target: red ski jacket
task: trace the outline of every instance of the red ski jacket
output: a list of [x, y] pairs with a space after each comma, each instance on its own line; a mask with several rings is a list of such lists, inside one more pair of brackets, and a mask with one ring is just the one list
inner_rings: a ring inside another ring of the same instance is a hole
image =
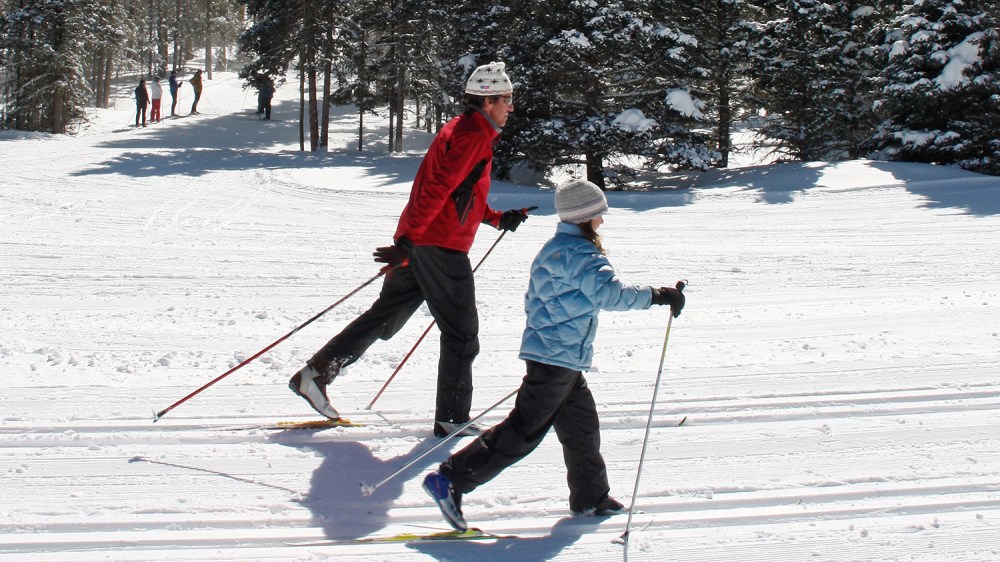
[[400, 217], [394, 241], [405, 235], [415, 245], [437, 246], [467, 253], [472, 246], [479, 224], [485, 222], [497, 227], [502, 214], [487, 205], [492, 159], [492, 144], [499, 134], [486, 117], [476, 110], [452, 119], [444, 126], [433, 141], [418, 171], [412, 186], [409, 200]]

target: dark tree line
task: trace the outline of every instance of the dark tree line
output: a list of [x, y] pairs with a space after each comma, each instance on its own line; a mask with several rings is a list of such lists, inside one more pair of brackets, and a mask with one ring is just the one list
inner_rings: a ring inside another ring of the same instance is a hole
[[759, 143], [784, 159], [821, 160], [872, 157], [954, 164], [985, 173], [1000, 173], [997, 118], [1000, 113], [1000, 58], [997, 34], [998, 2], [965, 0], [889, 0], [885, 2], [798, 0], [693, 0], [681, 3], [658, 0], [613, 0], [604, 2], [505, 0], [484, 5], [433, 0], [244, 0], [253, 23], [240, 42], [252, 62], [243, 70], [246, 79], [279, 78], [294, 64], [309, 78], [303, 79], [312, 151], [326, 148], [325, 109], [331, 104], [352, 104], [359, 109], [359, 149], [365, 113], [388, 108], [390, 123], [389, 150], [401, 151], [404, 119], [429, 129], [458, 112], [464, 77], [478, 64], [502, 59], [516, 83], [515, 111], [496, 151], [500, 174], [521, 166], [543, 175], [554, 167], [575, 163], [598, 185], [626, 183], [643, 169], [703, 169], [728, 165], [734, 127], [753, 127]]
[[163, 77], [172, 68], [181, 68], [199, 52], [205, 53], [204, 66], [209, 80], [214, 67], [227, 64], [236, 37], [244, 28], [243, 10], [232, 0], [0, 0], [0, 127], [66, 134], [71, 125], [84, 119], [86, 107], [109, 107], [113, 87], [119, 77]]
[[497, 0], [483, 4], [431, 0], [159, 0], [5, 0], [0, 32], [3, 126], [58, 131], [82, 117], [84, 107], [107, 102], [109, 85], [122, 70], [152, 75], [188, 61], [196, 50], [226, 56], [238, 30], [241, 74], [249, 86], [296, 77], [301, 93], [302, 150], [327, 150], [330, 106], [350, 105], [358, 109], [359, 151], [368, 114], [388, 112], [390, 151], [403, 151], [404, 126], [434, 130], [458, 112], [465, 79], [475, 66], [494, 60], [504, 60], [516, 85], [515, 111], [497, 148], [496, 171], [532, 170], [542, 176], [557, 166], [574, 165], [600, 186], [624, 185], [646, 170], [725, 168], [732, 153], [732, 131], [743, 126], [757, 132], [758, 144], [784, 159], [825, 160], [871, 157], [958, 165], [988, 174], [1000, 174], [1000, 77], [999, 0], [888, 0], [884, 2], [799, 0], [604, 0]]

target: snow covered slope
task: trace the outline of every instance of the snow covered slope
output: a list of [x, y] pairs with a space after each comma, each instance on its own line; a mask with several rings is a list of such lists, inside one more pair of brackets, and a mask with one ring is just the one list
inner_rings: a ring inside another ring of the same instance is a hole
[[[316, 417], [284, 384], [306, 358], [372, 302], [376, 283], [258, 360], [153, 423], [152, 416], [321, 311], [377, 273], [370, 251], [388, 242], [429, 137], [413, 132], [401, 157], [385, 155], [384, 129], [371, 131], [362, 154], [355, 151], [356, 118], [346, 111], [335, 120], [331, 153], [316, 156], [297, 152], [297, 94], [290, 85], [278, 90], [272, 122], [256, 120], [254, 93], [242, 91], [233, 76], [217, 72], [200, 103], [205, 115], [178, 118], [142, 129], [127, 128], [131, 107], [125, 96], [72, 138], [0, 132], [0, 560], [622, 560], [625, 518], [570, 519], [560, 446], [552, 435], [530, 457], [464, 499], [470, 523], [520, 540], [357, 545], [352, 539], [447, 528], [419, 484], [421, 475], [463, 443], [447, 445], [365, 498], [359, 484], [378, 482], [438, 442], [431, 435], [437, 338], [434, 330], [371, 411], [364, 409], [431, 320], [422, 309], [395, 339], [379, 343], [331, 388], [337, 408], [366, 426], [302, 432], [263, 429], [272, 422]], [[602, 232], [620, 275], [636, 283], [664, 285], [688, 278], [688, 306], [673, 325], [627, 559], [656, 561], [847, 560], [1000, 560], [1000, 180], [948, 168], [873, 162], [748, 167], [708, 174], [690, 189], [608, 194], [612, 208]], [[494, 208], [540, 206], [526, 224], [504, 238], [476, 275], [482, 330], [474, 411], [486, 408], [516, 388], [524, 369], [516, 357], [523, 320], [522, 301], [530, 260], [556, 225], [550, 189], [497, 182], [490, 198]], [[603, 314], [591, 384], [598, 402], [613, 495], [630, 504], [664, 331], [665, 310]], [[499, 234], [486, 226], [470, 255], [475, 263]], [[346, 542], [319, 546], [288, 546], [322, 538]], [[488, 424], [502, 420], [509, 403], [486, 415]]]

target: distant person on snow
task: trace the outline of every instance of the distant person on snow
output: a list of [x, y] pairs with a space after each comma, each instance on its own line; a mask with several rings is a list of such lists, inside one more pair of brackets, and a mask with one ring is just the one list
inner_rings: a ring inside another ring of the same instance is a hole
[[271, 103], [274, 93], [274, 87], [270, 78], [262, 77], [262, 79], [258, 94], [258, 104], [259, 108], [258, 113], [263, 113], [264, 115], [263, 120], [271, 120]]
[[177, 117], [176, 108], [179, 95], [179, 89], [183, 82], [177, 79], [176, 70], [172, 70], [168, 80], [169, 91], [172, 98], [171, 105], [171, 117]]
[[142, 127], [146, 127], [147, 106], [149, 105], [149, 95], [146, 88], [146, 83], [143, 78], [135, 89], [136, 111], [136, 117], [135, 126], [140, 127], [140, 116]]
[[151, 123], [159, 123], [161, 119], [161, 111], [162, 87], [159, 81], [159, 77], [154, 77], [153, 81], [150, 85], [151, 104], [150, 119]]
[[461, 510], [461, 497], [496, 477], [501, 471], [530, 454], [540, 443], [552, 427], [562, 445], [567, 472], [570, 512], [575, 516], [591, 515], [604, 516], [625, 512], [624, 505], [611, 497], [605, 462], [600, 452], [600, 428], [595, 402], [582, 372], [591, 368], [599, 310], [647, 309], [652, 305], [669, 305], [674, 318], [680, 314], [686, 300], [678, 287], [653, 288], [622, 283], [608, 261], [597, 231], [608, 207], [604, 193], [593, 182], [574, 180], [556, 188], [555, 205], [560, 220], [554, 236], [540, 249], [531, 266], [529, 284], [525, 298], [526, 322], [519, 355], [526, 363], [526, 374], [518, 390], [516, 402], [508, 417], [440, 465], [439, 470], [426, 475], [423, 485], [453, 527], [462, 531], [468, 527]]
[[189, 81], [192, 87], [194, 94], [194, 101], [193, 101], [190, 113], [193, 114], [198, 114], [197, 108], [202, 92], [203, 87], [202, 82], [202, 72], [200, 69], [195, 71], [195, 74], [191, 77]]
[[[501, 61], [476, 68], [467, 82], [464, 113], [450, 120], [435, 137], [418, 171], [394, 235], [394, 245], [375, 249], [375, 261], [390, 266], [379, 296], [373, 305], [321, 348], [289, 382], [290, 389], [308, 401], [317, 412], [334, 420], [340, 417], [327, 398], [326, 387], [378, 339], [387, 340], [397, 333], [425, 300], [441, 332], [434, 433], [441, 438], [469, 420], [472, 400], [472, 364], [479, 351], [479, 324], [472, 269], [468, 253], [481, 222], [501, 230], [514, 231], [527, 217], [526, 209], [500, 212], [488, 206], [493, 143], [513, 110], [511, 82]], [[481, 429], [470, 425], [463, 434], [475, 434]]]

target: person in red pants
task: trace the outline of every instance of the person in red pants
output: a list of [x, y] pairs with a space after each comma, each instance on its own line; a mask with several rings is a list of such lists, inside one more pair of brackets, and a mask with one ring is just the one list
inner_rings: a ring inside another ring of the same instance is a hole
[[163, 91], [158, 77], [155, 77], [153, 81], [150, 85], [151, 106], [150, 117], [150, 122], [157, 123], [161, 120], [161, 103]]

